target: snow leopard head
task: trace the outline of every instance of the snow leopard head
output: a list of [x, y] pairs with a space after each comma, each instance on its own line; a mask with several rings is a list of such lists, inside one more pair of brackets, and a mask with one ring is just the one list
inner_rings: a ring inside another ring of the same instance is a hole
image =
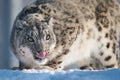
[[[13, 48], [17, 51], [14, 51], [20, 56], [20, 54], [26, 54], [34, 56], [32, 58], [39, 63], [43, 63], [41, 62], [43, 61], [51, 54], [53, 49], [54, 49], [56, 42], [56, 38], [54, 33], [53, 30], [52, 25], [53, 27], [53, 20], [52, 18], [46, 19], [42, 19], [44, 18], [40, 15], [36, 14], [33, 14], [25, 16], [23, 20], [16, 20], [15, 25], [14, 23], [14, 28], [12, 32], [12, 37], [11, 39], [13, 44]], [[18, 58], [21, 59], [20, 57]], [[24, 60], [23, 62], [25, 62]]]

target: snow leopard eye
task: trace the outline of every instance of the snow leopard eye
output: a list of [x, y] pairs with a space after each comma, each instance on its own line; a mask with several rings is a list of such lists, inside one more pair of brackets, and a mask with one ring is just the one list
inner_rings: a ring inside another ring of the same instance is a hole
[[50, 34], [47, 34], [46, 39], [47, 40], [51, 39], [50, 38]]
[[28, 37], [27, 40], [30, 42], [34, 42], [34, 39], [32, 37]]

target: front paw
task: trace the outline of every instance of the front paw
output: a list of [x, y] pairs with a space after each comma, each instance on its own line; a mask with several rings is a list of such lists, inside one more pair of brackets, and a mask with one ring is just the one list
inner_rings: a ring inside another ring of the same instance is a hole
[[47, 66], [38, 66], [40, 67], [35, 67], [35, 69], [42, 70], [46, 69], [51, 71], [55, 71], [55, 69]]

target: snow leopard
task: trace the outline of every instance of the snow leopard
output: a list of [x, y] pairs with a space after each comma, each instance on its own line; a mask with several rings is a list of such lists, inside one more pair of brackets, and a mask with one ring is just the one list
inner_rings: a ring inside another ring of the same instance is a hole
[[62, 70], [78, 69], [85, 70], [99, 70], [111, 68], [118, 68], [119, 62], [119, 41], [120, 19], [120, 6], [119, 2], [116, 1], [118, 0], [38, 0], [33, 3], [26, 6], [18, 15], [15, 20], [11, 34], [10, 43], [11, 43], [11, 47], [14, 53], [17, 57], [20, 63], [21, 68], [35, 69]]

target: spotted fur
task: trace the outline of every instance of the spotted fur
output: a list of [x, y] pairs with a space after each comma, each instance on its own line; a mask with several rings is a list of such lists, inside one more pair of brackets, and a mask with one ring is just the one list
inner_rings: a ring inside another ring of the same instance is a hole
[[[119, 43], [118, 45], [119, 40], [120, 20], [120, 4], [115, 0], [45, 0], [38, 0], [35, 2], [27, 6], [20, 12], [15, 21], [14, 24], [11, 36], [11, 46], [15, 54], [23, 65], [29, 67], [27, 68], [45, 69], [56, 70], [61, 69], [65, 70], [78, 68], [76, 69], [99, 69], [114, 68], [118, 68], [118, 63]], [[36, 57], [36, 54], [40, 52], [40, 51], [44, 50], [48, 52], [48, 57], [44, 59], [40, 59]]]

